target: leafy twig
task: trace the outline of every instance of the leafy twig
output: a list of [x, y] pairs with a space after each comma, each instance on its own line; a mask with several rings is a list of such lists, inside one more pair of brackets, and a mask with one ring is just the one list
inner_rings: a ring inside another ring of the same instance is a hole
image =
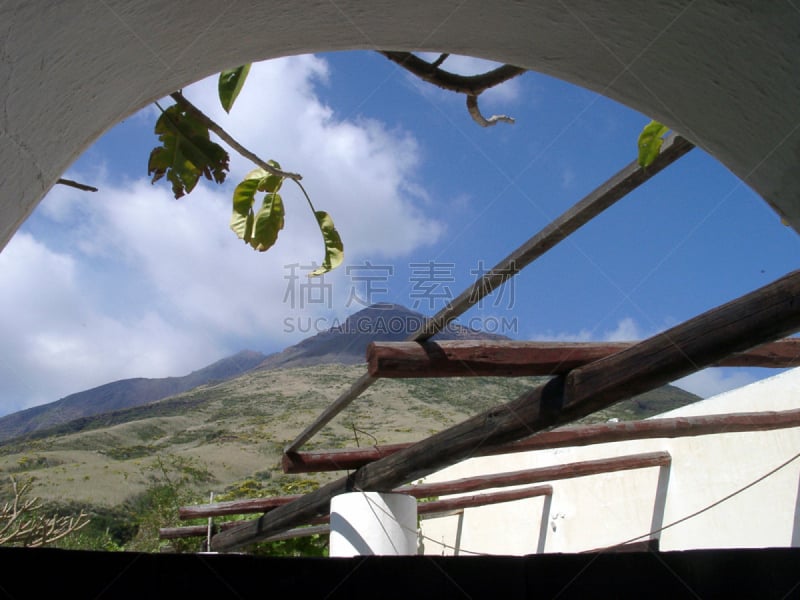
[[179, 92], [175, 92], [170, 95], [176, 102], [188, 111], [201, 122], [210, 130], [215, 132], [218, 136], [241, 155], [271, 174], [296, 181], [300, 181], [303, 177], [299, 174], [283, 171], [274, 167], [243, 146], [220, 126], [211, 119], [195, 106]]

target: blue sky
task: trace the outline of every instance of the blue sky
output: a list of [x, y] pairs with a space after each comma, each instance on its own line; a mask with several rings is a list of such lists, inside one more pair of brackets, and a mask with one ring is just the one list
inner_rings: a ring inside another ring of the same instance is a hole
[[[185, 95], [257, 154], [299, 173], [317, 208], [330, 212], [345, 243], [345, 264], [309, 289], [304, 273], [322, 258], [321, 240], [305, 201], [290, 181], [283, 185], [287, 221], [275, 247], [265, 254], [254, 253], [228, 230], [231, 190], [253, 166], [231, 152], [231, 175], [222, 187], [204, 182], [190, 195], [175, 201], [165, 181], [150, 185], [146, 160], [157, 141], [152, 131], [158, 112], [151, 105], [109, 130], [64, 175], [100, 187], [94, 195], [56, 185], [0, 255], [0, 414], [16, 411], [121, 378], [182, 375], [242, 349], [276, 352], [362, 308], [364, 301], [400, 303], [431, 315], [471, 283], [481, 265], [488, 269], [635, 157], [638, 132], [650, 119], [592, 92], [531, 72], [481, 96], [482, 112], [510, 114], [517, 123], [481, 129], [467, 114], [464, 97], [421, 83], [375, 52], [350, 52], [282, 59], [256, 65], [230, 116], [218, 106], [215, 77], [185, 88]], [[498, 295], [489, 298], [458, 321], [524, 340], [631, 340], [646, 337], [765, 284], [796, 268], [800, 240], [760, 198], [712, 157], [697, 149], [573, 235], [524, 271]], [[714, 368], [679, 383], [704, 397], [772, 374], [771, 370]], [[454, 56], [443, 66], [466, 74], [492, 65]]]

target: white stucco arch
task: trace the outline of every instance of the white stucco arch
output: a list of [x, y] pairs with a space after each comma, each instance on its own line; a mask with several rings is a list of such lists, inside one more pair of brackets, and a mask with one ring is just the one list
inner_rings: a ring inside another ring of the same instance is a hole
[[752, 187], [800, 232], [800, 12], [800, 2], [781, 0], [757, 3], [746, 0], [663, 0], [635, 3], [625, 0], [500, 0], [314, 1], [240, 0], [229, 3], [207, 0], [156, 2], [140, 0], [106, 0], [94, 1], [8, 0], [0, 5], [0, 88], [3, 97], [0, 115], [0, 245], [1, 249], [51, 186], [87, 146], [119, 120], [157, 98], [219, 70], [246, 62], [297, 53], [349, 49], [435, 50], [478, 56], [538, 70], [599, 92], [670, 125], [717, 158]]

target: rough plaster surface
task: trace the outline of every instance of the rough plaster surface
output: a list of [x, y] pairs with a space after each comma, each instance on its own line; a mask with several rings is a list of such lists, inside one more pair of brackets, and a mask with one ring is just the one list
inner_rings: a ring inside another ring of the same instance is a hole
[[261, 0], [170, 2], [103, 0], [99, 2], [53, 2], [49, 0], [8, 0], [0, 4], [0, 244], [1, 249], [55, 181], [94, 140], [122, 118], [169, 92], [220, 70], [249, 61], [300, 53], [346, 49], [390, 49], [446, 51], [483, 57], [527, 67], [590, 88], [670, 125], [729, 167], [800, 232], [800, 18], [800, 2], [781, 0], [757, 3], [746, 0], [663, 0], [635, 3], [625, 0], [546, 0], [358, 1], [351, 0], [292, 2]]
[[[800, 461], [794, 460], [759, 483], [755, 482], [796, 455], [800, 444], [800, 427], [768, 431], [725, 433], [693, 437], [637, 440], [474, 458], [452, 465], [425, 478], [426, 483], [657, 451], [669, 451], [672, 465], [660, 469], [655, 467], [554, 481], [550, 505], [543, 506], [542, 498], [525, 499], [491, 506], [465, 509], [460, 530], [457, 516], [422, 520], [422, 532], [426, 537], [425, 552], [429, 554], [479, 553], [522, 555], [546, 552], [582, 552], [618, 544], [668, 525], [659, 535], [661, 550], [781, 547], [800, 545]], [[800, 407], [800, 367], [781, 374], [663, 414], [657, 418], [726, 413], [793, 410]]]

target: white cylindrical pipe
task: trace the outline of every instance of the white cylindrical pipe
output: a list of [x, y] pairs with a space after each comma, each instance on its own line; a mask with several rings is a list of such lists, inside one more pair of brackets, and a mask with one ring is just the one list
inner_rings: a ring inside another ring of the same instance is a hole
[[347, 557], [363, 555], [413, 555], [417, 553], [417, 503], [415, 498], [404, 494], [369, 492], [353, 492], [336, 496], [331, 500], [329, 556], [334, 557]]

